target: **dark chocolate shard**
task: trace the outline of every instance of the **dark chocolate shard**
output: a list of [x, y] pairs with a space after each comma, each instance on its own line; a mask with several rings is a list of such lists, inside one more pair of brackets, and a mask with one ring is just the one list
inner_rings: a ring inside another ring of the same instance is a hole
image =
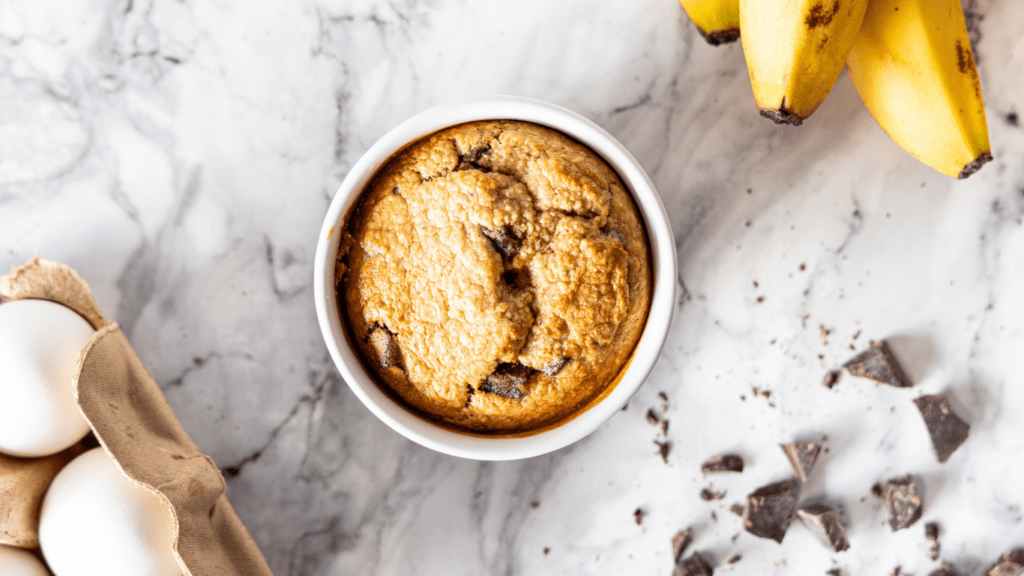
[[841, 371], [837, 370], [833, 370], [828, 372], [824, 378], [822, 383], [826, 388], [831, 389], [836, 385], [841, 375]]
[[797, 511], [798, 516], [806, 523], [816, 528], [824, 537], [829, 547], [836, 552], [841, 552], [850, 548], [843, 523], [834, 509], [823, 504], [813, 504]]
[[479, 391], [498, 395], [512, 399], [521, 399], [526, 395], [525, 386], [532, 369], [517, 362], [499, 364], [492, 374], [487, 377], [483, 383], [478, 386]]
[[512, 228], [508, 226], [504, 226], [496, 229], [481, 226], [481, 230], [484, 236], [488, 238], [495, 249], [504, 260], [510, 260], [520, 248], [521, 241]]
[[660, 419], [654, 411], [654, 410], [650, 408], [646, 414], [646, 419], [648, 423], [652, 425], [656, 425], [659, 423]]
[[888, 510], [888, 523], [893, 531], [907, 528], [915, 523], [921, 517], [923, 502], [916, 484], [910, 475], [890, 480], [882, 487], [884, 501]]
[[735, 554], [726, 561], [730, 564], [734, 564], [737, 563], [742, 560], [742, 555], [738, 554]]
[[713, 569], [697, 552], [686, 558], [676, 565], [673, 576], [713, 576]]
[[798, 480], [802, 483], [806, 482], [809, 474], [815, 465], [821, 449], [820, 445], [815, 443], [810, 443], [799, 442], [780, 445], [790, 462], [796, 474]]
[[689, 546], [692, 542], [693, 538], [689, 530], [680, 530], [671, 540], [674, 562], [677, 565], [683, 561], [683, 556]]
[[949, 564], [943, 564], [941, 567], [929, 573], [929, 576], [959, 576], [959, 573], [954, 570]]
[[848, 361], [844, 366], [853, 376], [865, 378], [872, 380], [879, 384], [885, 384], [897, 387], [913, 387], [912, 383], [893, 354], [887, 342], [883, 341], [872, 343], [869, 349]]
[[926, 539], [932, 542], [932, 546], [927, 557], [933, 561], [938, 559], [940, 552], [939, 535], [940, 531], [939, 524], [932, 522], [925, 525], [925, 531]]
[[658, 446], [658, 453], [662, 458], [664, 463], [668, 465], [668, 460], [671, 450], [672, 445], [670, 441], [660, 442], [655, 439], [654, 444]]
[[706, 474], [713, 473], [741, 473], [743, 470], [743, 460], [740, 456], [732, 454], [727, 454], [714, 457], [708, 460], [702, 464], [701, 469], [702, 473]]
[[479, 163], [483, 156], [490, 152], [490, 145], [482, 148], [473, 148], [466, 154], [460, 155], [459, 159], [460, 161], [454, 171], [476, 169], [486, 173], [491, 171], [491, 169]]
[[541, 369], [544, 374], [552, 377], [558, 374], [568, 363], [571, 359], [568, 357], [563, 356], [556, 359]]
[[753, 535], [764, 538], [769, 538], [781, 543], [789, 526], [794, 519], [800, 488], [799, 484], [794, 478], [762, 487], [749, 495], [744, 517], [744, 528]]
[[946, 394], [923, 396], [913, 401], [921, 413], [931, 438], [934, 453], [940, 463], [945, 463], [948, 459], [968, 438], [971, 427], [953, 411], [948, 398]]
[[987, 573], [987, 576], [1017, 576], [1024, 572], [1024, 564], [1019, 564], [1019, 563], [1004, 559]]
[[368, 336], [368, 342], [375, 353], [380, 367], [384, 369], [393, 368], [402, 369], [400, 350], [397, 340], [392, 332], [384, 325], [377, 323], [371, 329]]
[[714, 501], [723, 499], [727, 493], [726, 491], [717, 492], [713, 491], [709, 488], [703, 488], [700, 493], [701, 499], [705, 501]]
[[634, 513], [634, 519], [637, 525], [641, 525], [645, 514], [641, 508], [637, 508]]

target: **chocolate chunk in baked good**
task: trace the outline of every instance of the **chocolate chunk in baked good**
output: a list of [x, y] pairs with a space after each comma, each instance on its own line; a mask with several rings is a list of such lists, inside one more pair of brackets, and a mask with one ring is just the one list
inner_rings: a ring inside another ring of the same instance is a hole
[[999, 563], [988, 572], [986, 576], [1017, 576], [1024, 573], [1024, 548], [1019, 548], [1004, 554]]
[[740, 473], [743, 469], [743, 461], [740, 456], [732, 454], [727, 454], [714, 457], [708, 460], [701, 465], [701, 470], [703, 474], [718, 473]]
[[377, 355], [377, 359], [379, 364], [382, 369], [395, 368], [402, 369], [400, 351], [396, 338], [386, 326], [379, 324], [375, 324], [371, 329], [369, 333], [368, 340], [371, 347]]
[[796, 442], [787, 444], [780, 445], [790, 462], [796, 474], [798, 480], [802, 483], [806, 481], [817, 460], [821, 448], [819, 444], [813, 443]]
[[800, 489], [799, 484], [795, 479], [790, 479], [771, 484], [758, 489], [749, 495], [744, 517], [744, 529], [757, 537], [769, 538], [781, 543], [789, 526], [794, 518]]
[[943, 564], [941, 567], [929, 573], [929, 576], [959, 576], [959, 573], [954, 570], [949, 564]]
[[827, 543], [832, 550], [836, 552], [844, 551], [849, 548], [849, 544], [844, 526], [836, 511], [828, 506], [820, 503], [804, 507], [797, 511], [798, 516], [806, 523], [815, 527], [824, 536]]
[[940, 463], [945, 463], [948, 459], [968, 438], [971, 427], [953, 411], [948, 398], [946, 394], [921, 396], [913, 401], [921, 413], [931, 438], [934, 453]]
[[697, 552], [689, 557], [684, 559], [676, 565], [673, 576], [713, 576], [713, 569]]
[[687, 549], [692, 542], [693, 538], [689, 530], [680, 530], [671, 540], [674, 561], [676, 565], [680, 564]]
[[890, 480], [882, 486], [883, 498], [888, 510], [888, 522], [893, 532], [913, 525], [921, 516], [923, 502], [915, 482], [911, 476], [907, 476]]
[[521, 243], [521, 239], [517, 236], [512, 228], [508, 226], [505, 226], [500, 228], [494, 229], [486, 227], [481, 227], [482, 234], [489, 239], [495, 249], [502, 257], [505, 260], [510, 260], [519, 250]]
[[895, 357], [886, 341], [872, 343], [869, 349], [849, 360], [844, 366], [853, 376], [860, 377], [872, 380], [879, 384], [885, 384], [897, 387], [913, 387], [912, 383]]
[[940, 551], [939, 537], [940, 529], [938, 524], [933, 522], [925, 524], [925, 531], [926, 539], [932, 542], [932, 546], [927, 557], [933, 561], [938, 559]]
[[533, 369], [518, 363], [501, 363], [485, 380], [479, 387], [479, 391], [498, 395], [512, 399], [522, 399], [526, 394], [524, 387]]

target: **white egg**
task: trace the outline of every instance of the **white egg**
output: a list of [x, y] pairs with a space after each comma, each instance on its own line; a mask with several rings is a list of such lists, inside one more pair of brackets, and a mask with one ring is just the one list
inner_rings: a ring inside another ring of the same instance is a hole
[[50, 576], [49, 572], [41, 561], [30, 552], [17, 548], [0, 545], [0, 574], [7, 576]]
[[0, 452], [19, 457], [41, 457], [61, 451], [78, 442], [89, 430], [88, 424], [76, 405], [73, 384], [76, 373], [76, 364], [82, 349], [94, 333], [93, 328], [80, 316], [71, 309], [47, 300], [23, 299], [0, 304], [0, 368], [4, 372], [0, 382]]
[[130, 480], [102, 448], [95, 448], [77, 457], [57, 474], [45, 495], [40, 512], [39, 536], [41, 549], [48, 565], [56, 576], [178, 576], [182, 574], [172, 550], [175, 537], [175, 527], [171, 511], [158, 495]]

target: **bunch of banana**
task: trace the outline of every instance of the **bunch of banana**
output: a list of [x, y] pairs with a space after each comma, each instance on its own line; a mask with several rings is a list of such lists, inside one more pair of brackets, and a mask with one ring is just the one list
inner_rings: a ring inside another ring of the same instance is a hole
[[708, 42], [718, 44], [726, 31], [734, 38], [742, 31], [744, 53], [757, 106], [763, 115], [777, 122], [798, 125], [817, 109], [831, 90], [845, 64], [860, 97], [879, 125], [902, 147], [925, 164], [951, 177], [966, 178], [992, 159], [981, 92], [960, 0], [679, 0]]

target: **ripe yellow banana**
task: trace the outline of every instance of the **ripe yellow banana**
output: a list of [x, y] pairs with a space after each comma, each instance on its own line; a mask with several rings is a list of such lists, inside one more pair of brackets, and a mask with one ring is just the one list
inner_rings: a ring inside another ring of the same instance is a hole
[[762, 114], [778, 123], [799, 124], [816, 110], [831, 90], [841, 71], [863, 20], [868, 0], [740, 0], [740, 26], [743, 36], [742, 42], [756, 103]]
[[680, 0], [681, 4], [706, 41], [713, 46], [736, 41], [740, 37], [739, 0]]
[[849, 74], [862, 100], [877, 122], [900, 146], [927, 165], [949, 176], [965, 178], [992, 159], [982, 96], [960, 0], [872, 0], [847, 63]]

